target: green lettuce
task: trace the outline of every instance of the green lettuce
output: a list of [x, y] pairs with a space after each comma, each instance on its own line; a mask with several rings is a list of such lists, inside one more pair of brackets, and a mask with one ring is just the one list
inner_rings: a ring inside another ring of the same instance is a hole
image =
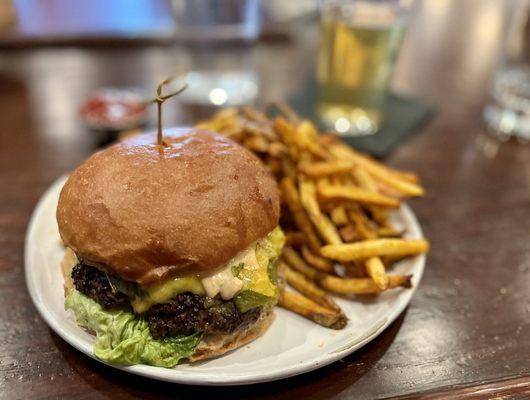
[[191, 335], [173, 337], [161, 340], [154, 340], [150, 334], [147, 322], [143, 318], [135, 317], [132, 313], [121, 310], [105, 310], [98, 303], [82, 294], [76, 290], [72, 290], [65, 300], [65, 309], [73, 311], [79, 324], [96, 333], [96, 338], [94, 344], [94, 353], [96, 357], [108, 363], [124, 365], [143, 364], [169, 368], [175, 366], [181, 359], [189, 357], [194, 354], [202, 338], [202, 334], [198, 333]]

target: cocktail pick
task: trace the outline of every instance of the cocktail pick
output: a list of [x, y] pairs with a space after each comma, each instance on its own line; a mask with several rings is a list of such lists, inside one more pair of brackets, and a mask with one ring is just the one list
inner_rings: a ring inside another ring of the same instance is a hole
[[172, 76], [163, 80], [159, 82], [156, 92], [157, 97], [151, 102], [157, 103], [157, 116], [158, 122], [157, 139], [157, 143], [160, 147], [164, 145], [162, 128], [162, 104], [168, 99], [177, 95], [186, 89], [188, 85], [186, 82], [182, 82], [181, 86], [175, 91], [169, 94], [163, 94], [163, 87], [177, 78], [176, 76]]

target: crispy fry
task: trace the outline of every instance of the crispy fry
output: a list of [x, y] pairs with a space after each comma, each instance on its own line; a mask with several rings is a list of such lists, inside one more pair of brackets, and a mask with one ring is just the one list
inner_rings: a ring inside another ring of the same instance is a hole
[[309, 266], [300, 256], [294, 249], [289, 246], [284, 246], [282, 253], [282, 260], [280, 260], [280, 265], [281, 267], [283, 262], [284, 262], [295, 269], [302, 274], [310, 279], [315, 279], [317, 275], [317, 271]]
[[355, 227], [357, 231], [362, 239], [367, 239], [369, 240], [377, 238], [377, 233], [369, 226], [368, 221], [366, 216], [363, 212], [359, 207], [355, 207], [348, 210], [348, 217]]
[[[378, 185], [372, 178], [363, 168], [358, 167], [353, 170], [352, 175], [355, 180], [355, 183], [361, 188], [373, 192], [378, 193]], [[371, 212], [373, 219], [380, 225], [385, 227], [388, 223], [388, 210], [382, 207], [374, 206], [370, 206], [369, 211]]]
[[336, 329], [341, 329], [345, 325], [337, 324], [344, 316], [340, 313], [330, 310], [319, 305], [313, 301], [302, 295], [287, 291], [282, 291], [279, 301], [279, 305], [284, 308], [294, 312], [315, 322], [320, 325]]
[[281, 165], [283, 174], [285, 177], [294, 178], [296, 175], [296, 169], [294, 165], [290, 159], [286, 157], [283, 157], [279, 160], [281, 160]]
[[330, 133], [324, 133], [319, 136], [317, 140], [320, 145], [324, 147], [331, 146], [329, 145], [335, 144], [341, 140], [335, 135]]
[[319, 256], [313, 253], [306, 245], [301, 245], [301, 254], [304, 260], [310, 265], [316, 269], [325, 272], [333, 274], [335, 273], [334, 263], [328, 259]]
[[288, 150], [286, 146], [282, 143], [277, 141], [273, 141], [275, 142], [270, 143], [268, 150], [268, 154], [273, 157], [277, 158], [282, 157], [288, 154]]
[[325, 200], [342, 200], [358, 202], [358, 203], [370, 205], [377, 205], [395, 208], [399, 207], [399, 201], [393, 198], [381, 195], [377, 193], [370, 192], [353, 186], [344, 186], [321, 184], [318, 187], [318, 194]]
[[366, 260], [366, 269], [368, 274], [372, 279], [377, 287], [382, 291], [387, 290], [389, 283], [389, 279], [386, 273], [385, 267], [380, 258], [376, 257], [372, 257]]
[[311, 220], [323, 239], [330, 244], [340, 244], [342, 241], [336, 228], [326, 215], [323, 214], [320, 210], [316, 196], [316, 188], [313, 182], [303, 179], [299, 179], [300, 196], [300, 200], [304, 209], [306, 210]]
[[330, 215], [332, 222], [337, 226], [343, 226], [348, 224], [348, 218], [344, 207], [342, 206], [339, 206], [332, 208]]
[[354, 225], [350, 224], [347, 225], [339, 229], [340, 234], [344, 242], [353, 242], [361, 240], [362, 238], [361, 236]]
[[[319, 276], [318, 282], [320, 286], [332, 292], [345, 295], [354, 294], [372, 294], [381, 292], [381, 291], [371, 278], [357, 278], [347, 279], [330, 276]], [[388, 288], [389, 289], [400, 287], [410, 288], [412, 285], [411, 281], [412, 275], [389, 275]]]
[[280, 188], [283, 196], [293, 216], [294, 220], [300, 231], [304, 233], [306, 237], [311, 250], [318, 254], [320, 250], [321, 243], [308, 217], [301, 204], [297, 190], [292, 179], [288, 178], [284, 178], [280, 183]]
[[326, 294], [322, 289], [318, 287], [310, 280], [300, 273], [286, 266], [285, 273], [287, 283], [302, 294], [320, 305], [330, 310], [340, 313], [342, 312], [340, 308], [331, 297]]
[[286, 102], [282, 101], [276, 101], [271, 104], [274, 106], [278, 109], [278, 111], [286, 117], [288, 121], [294, 124], [298, 124], [300, 120], [299, 116], [297, 114]]
[[403, 230], [397, 230], [389, 226], [385, 226], [377, 229], [377, 234], [379, 237], [386, 238], [384, 237], [391, 238], [397, 238], [403, 236], [404, 232]]
[[306, 244], [307, 242], [306, 236], [301, 232], [288, 232], [284, 235], [286, 236], [286, 240], [285, 244], [287, 245], [296, 247], [302, 245]]
[[277, 140], [278, 138], [275, 132], [270, 124], [266, 125], [260, 125], [254, 122], [248, 121], [241, 121], [241, 129], [245, 131], [250, 136], [263, 138], [269, 141]]
[[318, 132], [315, 126], [311, 121], [307, 120], [302, 120], [297, 126], [296, 128], [298, 132], [302, 135], [306, 136], [308, 139], [316, 141], [319, 137]]
[[378, 192], [381, 194], [398, 199], [402, 199], [404, 197], [403, 193], [381, 181], [377, 181]]
[[366, 270], [366, 267], [363, 261], [354, 261], [353, 262], [345, 263], [341, 264], [345, 267], [346, 274], [348, 277], [359, 278], [364, 278], [369, 276]]
[[336, 161], [317, 162], [307, 163], [303, 163], [298, 166], [298, 170], [305, 175], [309, 177], [316, 178], [337, 174], [341, 174], [349, 172], [353, 169], [354, 163], [350, 161], [342, 160], [334, 160]]
[[[408, 180], [404, 179], [400, 175], [396, 174], [393, 170], [370, 158], [357, 152], [351, 148], [342, 144], [336, 144], [328, 148], [330, 152], [340, 159], [346, 159], [352, 161], [357, 165], [363, 168], [376, 179], [392, 187], [402, 193], [409, 196], [422, 196], [424, 192], [422, 187]], [[410, 179], [412, 176], [407, 175]]]
[[247, 148], [257, 153], [267, 153], [269, 148], [269, 144], [267, 140], [262, 136], [252, 136], [244, 140], [243, 145]]
[[294, 126], [281, 117], [277, 117], [274, 121], [274, 128], [279, 135], [290, 148], [291, 156], [297, 161], [299, 157], [297, 155], [300, 150], [308, 151], [316, 156], [320, 158], [327, 159], [330, 155], [313, 140], [299, 133]]
[[282, 164], [281, 161], [275, 158], [270, 158], [267, 162], [267, 164], [271, 172], [274, 176], [278, 176], [281, 172], [282, 168]]
[[376, 239], [348, 244], [332, 245], [327, 245], [321, 248], [321, 253], [324, 257], [343, 262], [362, 260], [372, 257], [389, 256], [409, 256], [427, 252], [429, 248], [429, 243], [425, 240], [382, 239]]
[[[411, 286], [411, 275], [388, 275], [385, 268], [404, 258], [427, 251], [430, 245], [425, 240], [402, 240], [403, 232], [394, 228], [389, 222], [389, 214], [392, 208], [398, 208], [405, 197], [423, 195], [423, 190], [415, 174], [390, 168], [344, 144], [339, 137], [329, 134], [320, 135], [315, 125], [308, 120], [303, 120], [286, 104], [280, 103], [275, 105], [283, 116], [271, 118], [260, 110], [251, 107], [226, 109], [218, 112], [209, 120], [201, 122], [200, 126], [216, 131], [236, 141], [259, 156], [278, 180], [282, 205], [282, 227], [287, 229], [286, 242], [279, 264], [289, 285], [302, 293], [282, 292], [280, 302], [282, 306], [322, 325], [337, 329], [343, 328], [348, 320], [326, 291], [343, 295], [376, 294], [391, 288]], [[338, 277], [343, 271], [349, 278]], [[343, 267], [336, 268], [337, 260]]]
[[260, 110], [257, 109], [253, 107], [243, 107], [242, 110], [246, 117], [249, 119], [264, 125], [270, 124], [270, 121], [266, 114]]

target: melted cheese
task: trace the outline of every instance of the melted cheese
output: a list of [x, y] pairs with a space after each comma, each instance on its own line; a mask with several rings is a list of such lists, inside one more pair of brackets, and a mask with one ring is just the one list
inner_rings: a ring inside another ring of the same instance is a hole
[[[280, 229], [276, 228], [269, 235], [235, 256], [214, 273], [207, 276], [199, 276], [177, 277], [142, 289], [143, 293], [134, 297], [131, 302], [134, 309], [137, 313], [145, 312], [154, 304], [163, 303], [180, 293], [188, 292], [213, 298], [219, 294], [223, 300], [229, 300], [233, 298], [240, 292], [247, 290], [269, 297], [275, 295], [276, 287], [269, 279], [268, 270], [268, 265], [271, 259], [278, 257], [283, 245], [284, 237]], [[62, 265], [66, 281], [71, 284], [71, 269], [77, 262], [75, 254], [68, 248], [67, 253]], [[232, 267], [241, 264], [245, 264], [236, 278], [233, 274]]]

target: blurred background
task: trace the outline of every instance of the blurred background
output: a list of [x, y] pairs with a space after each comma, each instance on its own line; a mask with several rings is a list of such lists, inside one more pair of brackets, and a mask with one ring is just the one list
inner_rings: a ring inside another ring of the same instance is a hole
[[[477, 125], [484, 123], [501, 139], [516, 135], [523, 141], [528, 140], [530, 127], [528, 120], [530, 83], [527, 71], [527, 2], [520, 0], [501, 1], [369, 0], [336, 1], [332, 0], [261, 1], [257, 0], [127, 0], [73, 2], [66, 0], [0, 0], [0, 82], [3, 91], [15, 90], [26, 106], [27, 123], [36, 128], [38, 141], [51, 141], [67, 154], [72, 145], [89, 149], [102, 140], [101, 131], [119, 131], [155, 124], [153, 110], [141, 101], [152, 98], [158, 80], [176, 74], [188, 82], [190, 89], [164, 107], [165, 125], [191, 124], [217, 107], [285, 101], [291, 104], [299, 114], [316, 119], [322, 127], [348, 137], [351, 143], [377, 156], [385, 156], [437, 112], [454, 108], [454, 112], [476, 112]], [[15, 99], [4, 96], [6, 102], [13, 103]]]

